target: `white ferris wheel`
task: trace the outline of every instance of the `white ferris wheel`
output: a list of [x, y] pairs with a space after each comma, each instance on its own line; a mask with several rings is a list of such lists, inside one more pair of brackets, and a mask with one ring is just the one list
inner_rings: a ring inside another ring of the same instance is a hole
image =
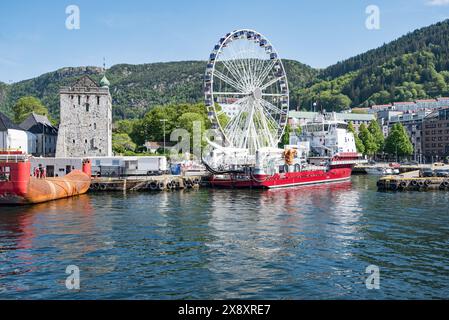
[[206, 107], [208, 111], [208, 116], [214, 129], [219, 129], [222, 133], [226, 147], [245, 149], [251, 154], [262, 148], [276, 148], [283, 134], [288, 119], [289, 101], [289, 93], [286, 73], [282, 62], [271, 43], [261, 34], [252, 30], [243, 29], [232, 32], [220, 39], [210, 55], [206, 70], [204, 86]]

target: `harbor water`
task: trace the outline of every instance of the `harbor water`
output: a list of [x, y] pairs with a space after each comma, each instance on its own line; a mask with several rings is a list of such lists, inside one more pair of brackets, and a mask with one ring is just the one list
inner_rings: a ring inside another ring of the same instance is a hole
[[[401, 193], [377, 192], [376, 178], [355, 175], [349, 183], [275, 190], [224, 190], [204, 188], [174, 192], [146, 193], [98, 193], [26, 207], [0, 207], [0, 298], [5, 299], [314, 299], [449, 299], [449, 194], [445, 192], [407, 192]], [[80, 290], [69, 290], [66, 286], [66, 266], [76, 266], [80, 272]], [[368, 290], [366, 268], [372, 265], [379, 267], [379, 289]]]

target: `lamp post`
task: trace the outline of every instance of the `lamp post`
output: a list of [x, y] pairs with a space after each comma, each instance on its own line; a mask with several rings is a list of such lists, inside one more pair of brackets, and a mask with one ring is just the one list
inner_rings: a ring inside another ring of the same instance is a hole
[[166, 137], [165, 130], [165, 125], [167, 121], [167, 119], [163, 118], [165, 119], [160, 119], [160, 122], [164, 123], [163, 124], [163, 142], [164, 156], [166, 153], [166, 139], [165, 135]]

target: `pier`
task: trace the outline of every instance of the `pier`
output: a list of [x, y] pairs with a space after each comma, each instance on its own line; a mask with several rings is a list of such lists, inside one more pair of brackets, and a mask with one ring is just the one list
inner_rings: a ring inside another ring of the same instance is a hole
[[449, 191], [449, 178], [437, 177], [420, 177], [419, 171], [415, 171], [400, 175], [396, 175], [386, 176], [379, 179], [377, 186], [379, 191], [429, 191], [434, 190], [445, 191]]
[[93, 178], [90, 188], [90, 191], [98, 192], [111, 191], [165, 191], [196, 188], [199, 188], [202, 183], [202, 176], [184, 176], [162, 175], [160, 176], [151, 176], [115, 178], [109, 178], [105, 177]]

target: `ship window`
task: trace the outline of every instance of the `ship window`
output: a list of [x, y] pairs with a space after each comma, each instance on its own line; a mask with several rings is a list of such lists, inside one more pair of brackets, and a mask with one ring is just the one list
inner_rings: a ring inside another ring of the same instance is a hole
[[0, 182], [6, 182], [10, 181], [10, 167], [0, 167]]

